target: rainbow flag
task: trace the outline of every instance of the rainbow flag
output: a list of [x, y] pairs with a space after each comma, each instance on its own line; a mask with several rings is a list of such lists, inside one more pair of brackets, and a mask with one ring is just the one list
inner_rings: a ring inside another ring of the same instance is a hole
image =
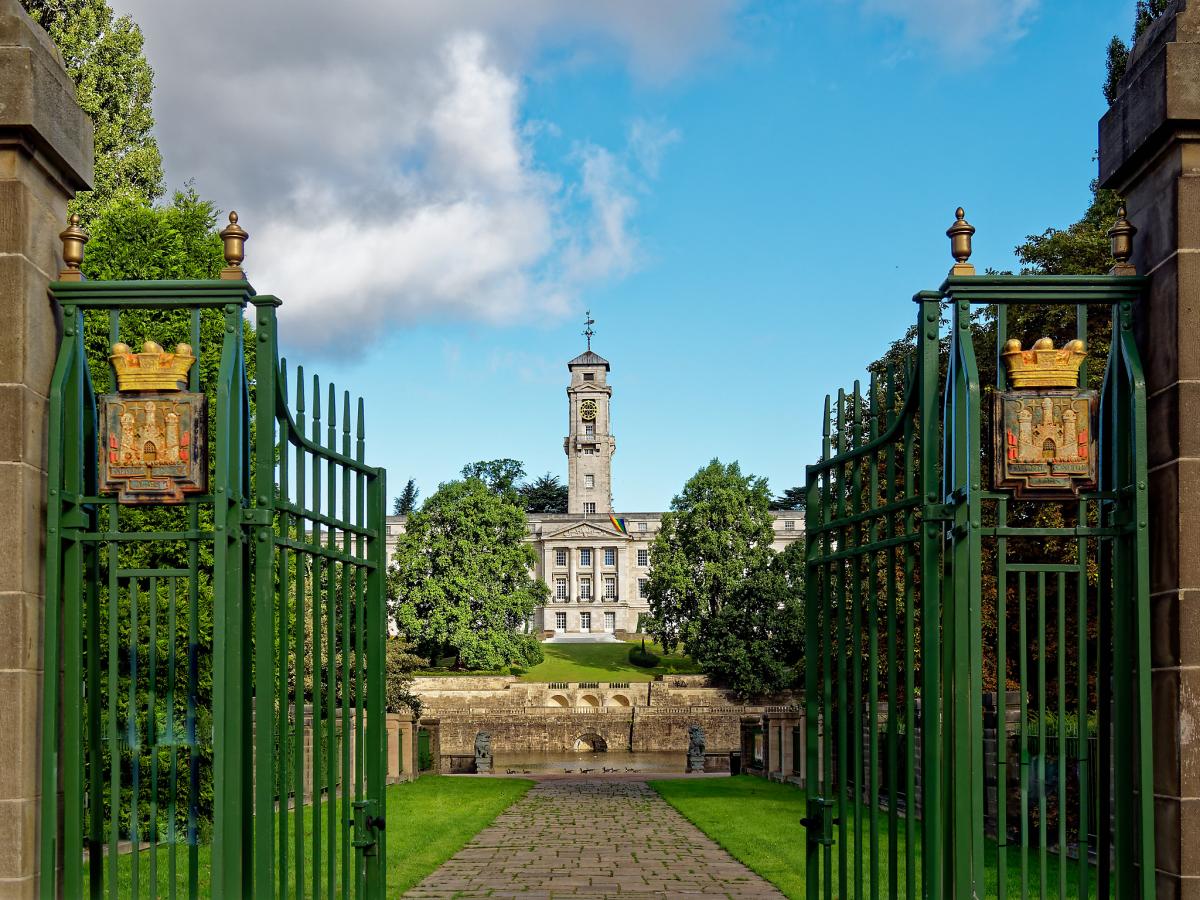
[[620, 532], [627, 535], [628, 533], [625, 518], [618, 518], [614, 515], [610, 514], [610, 519], [614, 527]]

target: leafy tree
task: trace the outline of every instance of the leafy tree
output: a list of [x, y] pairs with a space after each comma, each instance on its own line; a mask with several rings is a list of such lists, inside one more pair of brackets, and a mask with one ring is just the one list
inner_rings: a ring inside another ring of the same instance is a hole
[[531, 513], [566, 513], [568, 508], [568, 487], [560, 482], [557, 476], [547, 473], [519, 486], [518, 491], [525, 511]]
[[94, 123], [95, 173], [93, 191], [79, 193], [71, 203], [71, 211], [79, 213], [86, 226], [108, 202], [121, 197], [148, 204], [163, 194], [162, 158], [153, 131], [154, 119], [151, 107], [154, 74], [144, 55], [142, 32], [129, 16], [116, 17], [105, 0], [21, 0], [31, 17], [42, 25], [57, 46], [76, 87], [76, 100]]
[[411, 690], [413, 672], [426, 665], [426, 661], [414, 653], [415, 644], [398, 635], [387, 637], [386, 646], [386, 711], [394, 713], [408, 711], [419, 716], [421, 712], [421, 700]]
[[466, 479], [478, 479], [484, 482], [491, 491], [500, 494], [507, 494], [515, 491], [519, 482], [524, 478], [526, 473], [523, 463], [514, 459], [504, 458], [499, 459], [479, 461], [467, 464], [461, 469], [461, 478]]
[[804, 510], [806, 505], [807, 492], [804, 484], [786, 489], [784, 493], [772, 499], [770, 503], [770, 509], [775, 511], [788, 510]]
[[668, 650], [680, 644], [707, 671], [743, 695], [773, 692], [790, 683], [790, 654], [782, 633], [794, 634], [794, 626], [787, 624], [798, 608], [799, 594], [792, 598], [790, 584], [778, 567], [772, 545], [774, 528], [766, 479], [743, 474], [737, 462], [726, 465], [715, 459], [690, 478], [672, 504], [653, 543], [647, 593], [652, 614], [646, 630]]
[[400, 495], [394, 498], [392, 515], [408, 515], [415, 509], [417, 500], [419, 495], [419, 490], [416, 486], [415, 479], [409, 478]]
[[1016, 247], [1015, 251], [1026, 273], [1071, 275], [1086, 274], [1100, 274], [1108, 271], [1113, 263], [1108, 232], [1116, 220], [1121, 201], [1116, 192], [1100, 188], [1097, 180], [1091, 182], [1092, 200], [1081, 219], [1064, 229], [1048, 228], [1040, 234], [1027, 236], [1026, 240]]
[[537, 555], [525, 541], [526, 525], [524, 512], [509, 496], [495, 492], [483, 480], [473, 477], [441, 485], [409, 519], [405, 534], [399, 539], [388, 578], [391, 611], [402, 633], [413, 639], [420, 654], [432, 659], [455, 654], [458, 666], [473, 669], [496, 669], [508, 665], [532, 665], [541, 659], [541, 648], [533, 636], [519, 633], [536, 607], [548, 599], [548, 588], [532, 574]]

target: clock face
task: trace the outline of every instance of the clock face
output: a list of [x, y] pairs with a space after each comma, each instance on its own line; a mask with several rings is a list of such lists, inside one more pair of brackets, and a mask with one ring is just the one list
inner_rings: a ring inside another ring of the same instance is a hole
[[596, 401], [590, 399], [582, 401], [581, 406], [580, 405], [581, 417], [584, 421], [595, 421], [597, 414], [597, 406]]

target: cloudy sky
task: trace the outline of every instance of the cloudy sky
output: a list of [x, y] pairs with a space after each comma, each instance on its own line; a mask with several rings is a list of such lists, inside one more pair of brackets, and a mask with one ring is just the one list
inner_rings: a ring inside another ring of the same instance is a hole
[[531, 474], [565, 472], [565, 361], [581, 351], [583, 310], [597, 318], [595, 349], [611, 360], [615, 429], [614, 498], [619, 510], [660, 510], [694, 470], [713, 456], [739, 460], [778, 490], [800, 482], [817, 449], [822, 394], [849, 382], [911, 322], [913, 292], [939, 284], [950, 262], [944, 233], [960, 203], [978, 229], [976, 264], [1012, 267], [1012, 248], [1025, 234], [1073, 221], [1088, 202], [1106, 41], [1131, 29], [1133, 0], [522, 0], [167, 1], [112, 0], [143, 27], [156, 77], [155, 112], [171, 187], [190, 179], [223, 210], [236, 208], [250, 234], [246, 266], [258, 291], [279, 295], [287, 356], [366, 397], [371, 461], [387, 466], [393, 489], [414, 476], [425, 495], [469, 460], [505, 456], [524, 460]]

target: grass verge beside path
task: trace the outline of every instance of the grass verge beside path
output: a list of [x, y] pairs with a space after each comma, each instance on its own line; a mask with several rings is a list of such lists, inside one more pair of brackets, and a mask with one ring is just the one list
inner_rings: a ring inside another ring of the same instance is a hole
[[[429, 875], [531, 788], [535, 782], [526, 779], [449, 777], [429, 775], [412, 782], [390, 786], [386, 790], [387, 852], [387, 896], [396, 898]], [[156, 887], [150, 884], [150, 853], [144, 849], [139, 855], [138, 892], [133, 891], [133, 854], [123, 853], [118, 862], [118, 897], [167, 896], [169, 891], [169, 849], [159, 846]], [[211, 895], [211, 846], [198, 848], [198, 875], [199, 897]], [[304, 815], [309, 838], [305, 847], [306, 890], [311, 890], [312, 854], [311, 830], [312, 806], [305, 806]], [[187, 897], [187, 848], [180, 846], [176, 888], [179, 897]], [[341, 882], [340, 854], [335, 857], [335, 885]], [[295, 891], [295, 864], [293, 859], [288, 880], [291, 891]], [[321, 885], [326, 884], [325, 872], [322, 868]]]
[[418, 883], [456, 853], [532, 787], [535, 782], [524, 779], [490, 778], [468, 778], [426, 775], [413, 782], [389, 788], [387, 809], [389, 825], [387, 847], [389, 896], [397, 897]]
[[[742, 775], [723, 779], [679, 779], [652, 781], [648, 784], [675, 809], [739, 861], [775, 885], [790, 898], [806, 897], [806, 834], [799, 821], [805, 814], [805, 792], [797, 787]], [[1008, 896], [1077, 897], [1079, 862], [1070, 860], [1066, 870], [1067, 893], [1060, 894], [1059, 860], [1055, 853], [1047, 853], [1044, 892], [1037, 848], [1029, 847], [1026, 891], [1022, 893], [1020, 847], [1010, 846], [1007, 851], [1007, 874]], [[887, 816], [881, 811], [878, 818], [879, 895], [889, 895]], [[997, 853], [994, 841], [986, 842], [984, 895], [997, 896]], [[852, 812], [847, 820], [847, 872], [849, 889], [854, 890], [855, 820]], [[905, 897], [905, 851], [902, 819], [897, 850], [900, 871], [895, 897]], [[868, 885], [870, 825], [863, 810], [862, 877]], [[1090, 865], [1087, 896], [1096, 897], [1095, 867]], [[914, 844], [914, 861], [920, 866], [920, 831]], [[836, 845], [831, 854], [836, 872], [838, 853]]]

